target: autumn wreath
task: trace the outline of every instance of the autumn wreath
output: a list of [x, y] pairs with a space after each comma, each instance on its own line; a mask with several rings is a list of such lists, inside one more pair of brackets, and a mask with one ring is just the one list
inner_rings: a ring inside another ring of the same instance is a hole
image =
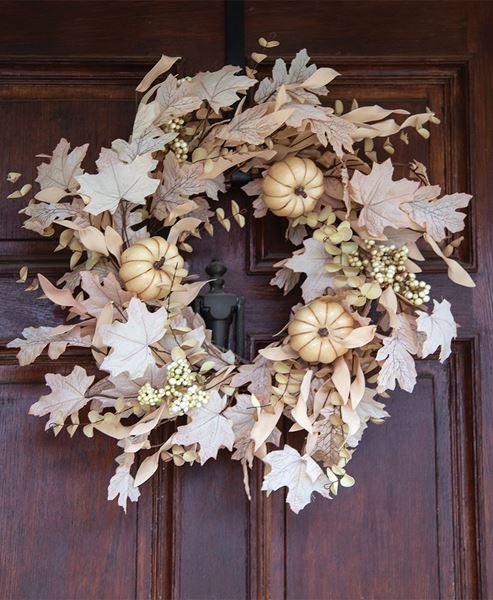
[[[23, 227], [58, 239], [58, 250], [70, 251], [70, 269], [55, 285], [40, 274], [29, 283], [28, 291], [40, 288], [50, 301], [69, 310], [66, 323], [53, 327], [29, 327], [8, 346], [17, 348], [20, 365], [32, 363], [45, 349], [54, 361], [70, 346], [87, 348], [94, 360], [96, 377], [77, 364], [69, 375], [46, 374], [46, 382], [51, 390], [31, 407], [31, 415], [48, 416], [47, 428], [56, 434], [65, 429], [71, 437], [80, 427], [88, 438], [102, 433], [114, 439], [121, 451], [107, 493], [123, 507], [139, 498], [139, 487], [155, 473], [161, 460], [180, 465], [206, 462], [225, 447], [242, 466], [248, 494], [248, 471], [256, 457], [265, 463], [262, 489], [268, 493], [286, 486], [289, 506], [298, 513], [316, 492], [327, 498], [355, 482], [345, 469], [369, 422], [381, 422], [388, 414], [380, 400], [397, 385], [411, 393], [416, 382], [415, 357], [426, 357], [440, 348], [440, 361], [447, 359], [457, 329], [447, 300], [431, 300], [430, 286], [419, 276], [426, 246], [446, 262], [450, 278], [459, 285], [474, 286], [470, 277], [451, 256], [462, 238], [450, 236], [462, 231], [469, 194], [444, 195], [428, 181], [425, 165], [415, 161], [400, 166], [404, 178], [396, 178], [391, 160], [395, 143], [406, 144], [409, 134], [429, 138], [428, 125], [439, 121], [432, 111], [410, 116], [406, 111], [354, 104], [347, 113], [341, 101], [322, 104], [336, 71], [311, 65], [304, 49], [287, 65], [281, 58], [275, 61], [271, 75], [258, 79], [258, 65], [267, 55], [255, 52], [245, 75], [234, 65], [185, 77], [168, 74], [178, 59], [163, 56], [136, 89], [141, 95], [130, 140], [119, 139], [100, 151], [94, 174], [80, 168], [89, 145], [73, 148], [64, 138], [38, 168], [38, 189], [22, 212], [27, 216]], [[302, 304], [294, 305], [287, 328], [249, 364], [240, 363], [232, 352], [215, 347], [201, 317], [189, 306], [204, 285], [190, 274], [185, 256], [192, 251], [191, 238], [214, 233], [214, 226], [244, 226], [245, 218], [234, 200], [230, 212], [213, 206], [238, 170], [253, 176], [243, 189], [253, 200], [254, 217], [261, 218], [269, 211], [287, 221], [286, 237], [296, 246], [292, 256], [280, 262], [271, 283], [287, 293], [301, 282]], [[304, 432], [303, 444], [281, 441], [280, 419], [291, 421], [290, 432]], [[156, 444], [155, 430], [169, 423], [166, 442]], [[10, 196], [23, 197], [31, 192], [27, 183]], [[278, 44], [261, 39], [262, 53]], [[21, 175], [12, 171], [7, 178], [15, 184]]]

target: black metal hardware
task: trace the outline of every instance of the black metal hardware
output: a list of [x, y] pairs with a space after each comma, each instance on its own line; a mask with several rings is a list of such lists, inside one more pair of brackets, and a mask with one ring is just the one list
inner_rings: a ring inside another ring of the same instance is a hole
[[[206, 294], [198, 296], [194, 303], [194, 310], [200, 313], [204, 320], [208, 329], [212, 330], [212, 341], [219, 347], [232, 349], [238, 355], [243, 357], [245, 350], [244, 319], [244, 298], [235, 294], [224, 292], [224, 276], [228, 268], [219, 259], [213, 259], [206, 268], [206, 273], [214, 280], [209, 283], [210, 289]], [[231, 335], [231, 328], [234, 324], [234, 336]], [[233, 343], [230, 342], [233, 337]]]

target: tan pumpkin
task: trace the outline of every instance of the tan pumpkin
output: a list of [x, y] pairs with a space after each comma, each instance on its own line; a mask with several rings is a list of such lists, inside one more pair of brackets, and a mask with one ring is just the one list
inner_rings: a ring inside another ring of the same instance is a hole
[[293, 156], [272, 165], [263, 180], [262, 187], [263, 199], [266, 205], [275, 215], [296, 218], [313, 210], [318, 200], [323, 195], [323, 173], [312, 160]]
[[143, 300], [155, 300], [164, 297], [169, 291], [172, 284], [177, 284], [181, 281], [183, 273], [178, 273], [183, 267], [184, 262], [176, 246], [167, 242], [164, 238], [157, 236], [139, 240], [123, 252], [121, 258], [120, 276], [127, 290], [135, 293]]
[[335, 302], [329, 297], [322, 297], [299, 309], [294, 316], [288, 327], [291, 347], [306, 361], [312, 363], [318, 362], [327, 364], [332, 362], [338, 357], [346, 353], [348, 348], [340, 342], [353, 330], [354, 324], [353, 318], [339, 303]]

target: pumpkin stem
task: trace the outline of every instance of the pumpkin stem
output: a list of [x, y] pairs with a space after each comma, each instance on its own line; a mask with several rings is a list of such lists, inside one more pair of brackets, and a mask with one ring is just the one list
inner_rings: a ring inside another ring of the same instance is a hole
[[327, 337], [329, 334], [328, 329], [325, 327], [321, 328], [318, 331], [319, 336], [323, 337]]
[[306, 199], [307, 198], [307, 194], [302, 186], [298, 186], [294, 189], [294, 193], [297, 195], [301, 196]]
[[157, 261], [155, 261], [153, 265], [155, 269], [161, 269], [165, 262], [165, 257], [163, 256]]

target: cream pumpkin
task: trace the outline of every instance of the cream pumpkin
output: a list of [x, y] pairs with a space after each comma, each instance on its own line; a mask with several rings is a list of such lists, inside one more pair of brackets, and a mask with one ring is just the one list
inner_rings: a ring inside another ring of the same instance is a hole
[[266, 205], [275, 215], [296, 218], [313, 210], [318, 200], [323, 195], [323, 173], [312, 160], [293, 156], [272, 165], [263, 180], [262, 185], [263, 200]]
[[120, 276], [127, 290], [135, 293], [143, 300], [155, 300], [163, 297], [168, 293], [172, 283], [176, 285], [181, 281], [183, 273], [179, 274], [183, 267], [184, 261], [175, 245], [169, 243], [162, 237], [157, 236], [139, 240], [122, 253], [121, 260]]
[[338, 357], [346, 353], [348, 348], [340, 342], [353, 330], [354, 324], [353, 318], [339, 303], [335, 302], [329, 297], [322, 297], [299, 309], [295, 314], [288, 327], [291, 347], [306, 361], [312, 363], [318, 362], [323, 363], [331, 363]]

